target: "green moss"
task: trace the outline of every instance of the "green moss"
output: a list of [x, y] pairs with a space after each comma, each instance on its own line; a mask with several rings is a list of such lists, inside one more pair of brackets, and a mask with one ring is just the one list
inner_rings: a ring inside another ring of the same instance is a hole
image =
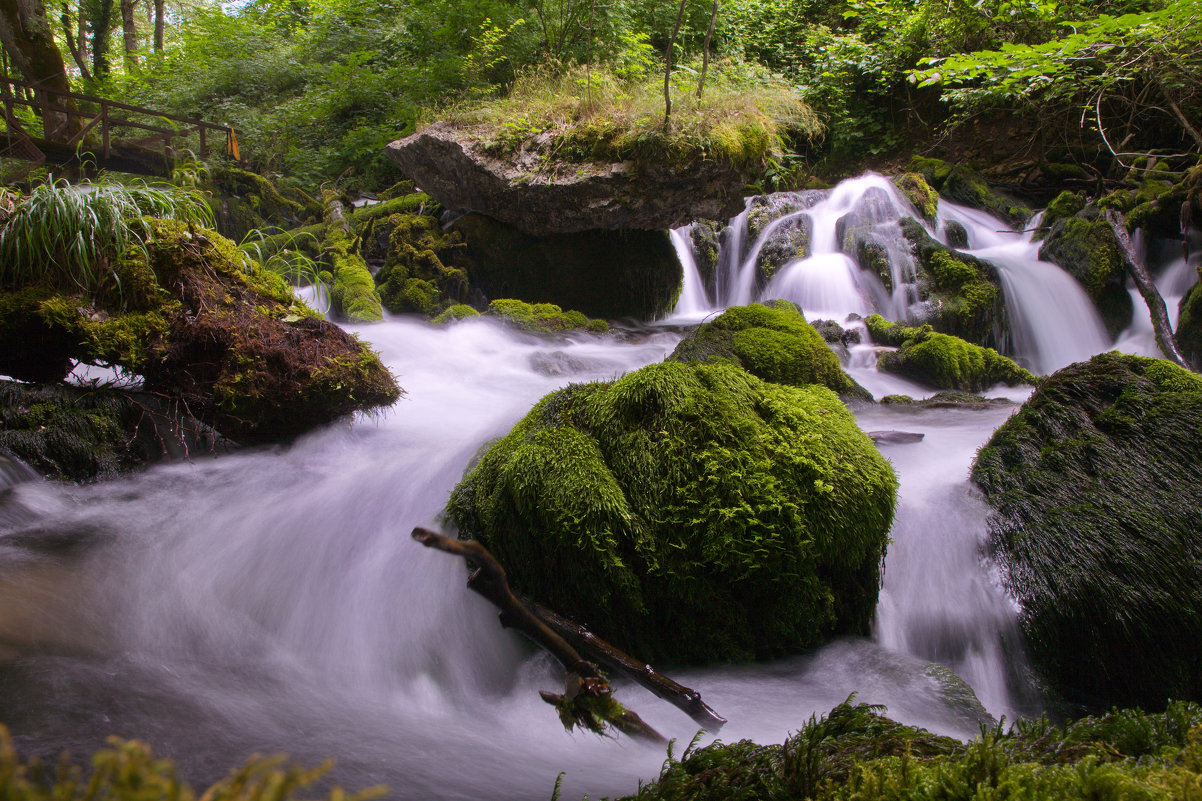
[[843, 371], [838, 358], [815, 328], [807, 323], [799, 308], [788, 301], [778, 300], [769, 303], [730, 308], [713, 321], [701, 325], [678, 345], [670, 358], [682, 362], [726, 361], [743, 368], [765, 381], [800, 386], [810, 384], [823, 385], [844, 396], [870, 400], [871, 396]]
[[642, 657], [697, 662], [781, 653], [812, 645], [837, 632], [865, 631], [878, 593], [880, 562], [892, 516], [896, 485], [893, 472], [833, 393], [821, 386], [793, 387], [766, 383], [730, 364], [684, 364], [671, 361], [643, 368], [612, 383], [574, 385], [545, 397], [504, 439], [494, 444], [452, 495], [447, 512], [463, 536], [481, 538], [506, 567], [514, 588], [589, 626], [600, 635]]
[[513, 299], [499, 299], [491, 302], [486, 312], [487, 315], [501, 318], [513, 325], [524, 330], [548, 333], [575, 330], [586, 330], [601, 334], [608, 331], [608, 324], [602, 320], [591, 320], [581, 312], [573, 310], [565, 311], [555, 304], [544, 303], [532, 304]]
[[972, 475], [995, 511], [990, 520], [993, 543], [1010, 589], [1021, 605], [1023, 629], [1033, 656], [1052, 682], [1070, 698], [1101, 708], [1114, 703], [1159, 707], [1169, 698], [1202, 700], [1202, 597], [1192, 589], [1202, 584], [1202, 541], [1197, 514], [1202, 505], [1202, 380], [1166, 361], [1109, 353], [1069, 367], [1045, 380], [1020, 411], [997, 431], [978, 457]]
[[1039, 252], [1039, 258], [1055, 263], [1064, 269], [1080, 283], [1096, 305], [1111, 335], [1116, 335], [1130, 325], [1133, 313], [1131, 298], [1125, 287], [1126, 273], [1124, 262], [1124, 252], [1109, 222], [1097, 216], [1096, 210], [1088, 208], [1074, 216], [1059, 220], [1051, 227]]
[[209, 171], [208, 183], [214, 194], [212, 204], [220, 233], [238, 242], [251, 230], [289, 230], [319, 220], [321, 215], [321, 205], [303, 193], [293, 193], [294, 197], [287, 197], [271, 180], [252, 172], [233, 167], [216, 167]]
[[395, 214], [425, 216], [436, 220], [443, 207], [424, 192], [412, 192], [388, 199], [381, 202], [356, 208], [349, 214], [349, 221], [356, 229], [360, 229], [372, 220], [386, 219]]
[[811, 799], [815, 801], [947, 801], [952, 798], [979, 801], [1093, 801], [1103, 799], [1154, 801], [1193, 801], [1202, 782], [1202, 707], [1175, 702], [1162, 714], [1149, 714], [1136, 710], [1116, 710], [1105, 716], [1087, 718], [1058, 727], [1045, 719], [1022, 721], [1005, 732], [1000, 727], [983, 729], [979, 738], [966, 744], [884, 718], [881, 707], [851, 704], [849, 700], [821, 718], [815, 717], [782, 744], [761, 746], [746, 740], [728, 745], [719, 743], [687, 751], [680, 760], [668, 758], [657, 781], [642, 787], [630, 798], [642, 801], [757, 801], [761, 799]]
[[1039, 232], [1041, 237], [1058, 221], [1071, 218], [1084, 209], [1087, 203], [1084, 193], [1078, 192], [1064, 191], [1057, 196], [1048, 206], [1040, 222]]
[[11, 453], [44, 475], [60, 480], [82, 482], [108, 478], [141, 464], [141, 455], [134, 443], [139, 422], [145, 415], [145, 410], [121, 393], [112, 390], [51, 385], [39, 386], [0, 381], [0, 453]]
[[1182, 299], [1179, 306], [1179, 318], [1175, 338], [1178, 346], [1189, 359], [1195, 369], [1202, 368], [1202, 281], [1195, 284]]
[[890, 323], [879, 315], [871, 315], [865, 322], [875, 343], [897, 347], [898, 351], [881, 354], [877, 369], [905, 376], [933, 387], [973, 392], [982, 390], [999, 383], [1013, 385], [1037, 383], [1034, 376], [1008, 358], [997, 353], [994, 349], [981, 347], [952, 336], [935, 332], [929, 326], [911, 327]]
[[982, 176], [966, 166], [952, 164], [937, 159], [914, 157], [907, 169], [922, 176], [929, 185], [938, 191], [939, 195], [951, 201], [989, 212], [1016, 227], [1020, 227], [1031, 214], [1031, 210], [993, 190]]
[[921, 216], [928, 221], [934, 221], [937, 214], [939, 195], [927, 182], [921, 174], [916, 172], [907, 172], [895, 178], [894, 183], [911, 204], [916, 208]]
[[1004, 297], [995, 267], [987, 262], [950, 249], [931, 237], [915, 219], [906, 217], [900, 223], [903, 233], [911, 243], [913, 253], [920, 268], [920, 291], [929, 308], [921, 322], [928, 323], [936, 330], [979, 345], [996, 345], [1003, 338], [1006, 320]]
[[375, 282], [362, 257], [352, 251], [352, 244], [346, 233], [335, 224], [327, 228], [325, 247], [332, 262], [333, 283], [330, 292], [331, 303], [335, 314], [353, 323], [377, 322], [383, 320], [383, 310], [380, 297], [376, 290]]
[[464, 304], [457, 304], [448, 308], [434, 318], [432, 322], [439, 325], [443, 325], [455, 321], [480, 316], [479, 312], [472, 307]]
[[63, 379], [72, 369], [71, 360], [76, 353], [78, 338], [73, 331], [47, 322], [41, 313], [42, 305], [55, 296], [51, 289], [40, 287], [26, 287], [16, 291], [0, 293], [0, 342], [4, 343], [0, 350], [0, 373], [23, 381], [54, 382]]
[[[394, 313], [415, 312], [433, 316], [443, 309], [457, 302], [466, 294], [469, 279], [465, 270], [444, 263], [444, 259], [454, 255], [462, 246], [459, 235], [443, 231], [434, 216], [409, 212], [392, 214], [386, 221], [390, 228], [388, 250], [384, 265], [375, 277], [384, 306]], [[397, 199], [406, 200], [415, 196]]]

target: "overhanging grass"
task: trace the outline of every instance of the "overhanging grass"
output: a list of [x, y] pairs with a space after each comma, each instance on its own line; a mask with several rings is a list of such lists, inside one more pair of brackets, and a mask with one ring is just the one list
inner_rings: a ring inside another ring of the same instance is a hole
[[73, 184], [51, 178], [25, 195], [0, 187], [0, 287], [10, 288], [41, 283], [67, 292], [80, 292], [93, 297], [108, 293], [124, 295], [117, 263], [131, 248], [141, 251], [144, 262], [147, 254], [146, 243], [151, 231], [149, 217], [169, 218], [212, 228], [212, 214], [199, 191], [172, 187], [127, 186], [107, 181]]
[[727, 62], [710, 66], [701, 100], [696, 97], [697, 73], [690, 65], [679, 68], [672, 78], [672, 116], [664, 126], [663, 72], [646, 71], [630, 79], [604, 67], [545, 65], [524, 72], [514, 81], [507, 96], [480, 105], [459, 107], [443, 116], [462, 127], [478, 127], [480, 137], [500, 155], [531, 148], [565, 161], [614, 160], [674, 165], [708, 159], [740, 168], [763, 166], [784, 152], [784, 137], [791, 134], [813, 139], [823, 131], [819, 119], [787, 82], [757, 67]]

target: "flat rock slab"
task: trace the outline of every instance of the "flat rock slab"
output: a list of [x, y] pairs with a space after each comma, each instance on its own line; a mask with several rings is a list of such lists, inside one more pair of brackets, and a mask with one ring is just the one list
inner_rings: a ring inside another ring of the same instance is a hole
[[633, 163], [559, 162], [545, 156], [554, 146], [548, 135], [536, 139], [515, 154], [494, 155], [477, 133], [438, 122], [419, 133], [387, 145], [387, 153], [408, 177], [445, 207], [479, 212], [536, 236], [592, 230], [663, 230], [683, 225], [700, 218], [727, 219], [743, 210], [743, 191], [749, 176], [734, 168], [711, 161], [700, 161], [678, 171], [663, 165], [637, 165]]

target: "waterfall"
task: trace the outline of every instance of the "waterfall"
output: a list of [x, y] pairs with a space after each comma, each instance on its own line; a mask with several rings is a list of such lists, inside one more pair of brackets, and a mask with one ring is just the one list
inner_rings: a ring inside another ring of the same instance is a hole
[[[405, 317], [354, 329], [397, 375], [408, 394], [392, 410], [314, 431], [291, 444], [159, 466], [119, 480], [81, 487], [32, 480], [17, 466], [0, 472], [0, 657], [8, 657], [0, 700], [17, 697], [9, 723], [21, 743], [42, 754], [98, 748], [109, 734], [140, 737], [175, 759], [194, 784], [214, 780], [253, 752], [285, 751], [310, 765], [335, 756], [334, 780], [355, 789], [383, 781], [399, 799], [545, 798], [560, 771], [568, 771], [563, 798], [626, 794], [658, 773], [664, 752], [630, 742], [566, 735], [536, 692], [563, 681], [549, 661], [497, 623], [495, 610], [466, 589], [462, 562], [412, 543], [408, 533], [416, 525], [437, 525], [448, 495], [483, 445], [506, 432], [546, 393], [570, 383], [607, 380], [666, 357], [680, 341], [682, 324], [734, 303], [784, 296], [800, 304], [810, 319], [826, 317], [863, 330], [846, 316], [877, 311], [901, 320], [914, 311], [916, 282], [896, 221], [915, 213], [887, 179], [871, 175], [845, 182], [788, 218], [810, 220], [808, 255], [783, 261], [767, 283], [757, 275], [757, 261], [779, 225], [770, 222], [747, 249], [746, 210], [725, 231], [712, 301], [701, 281], [684, 231], [671, 236], [687, 277], [672, 324], [548, 339], [516, 332], [484, 317], [439, 328]], [[880, 446], [898, 472], [901, 489], [872, 639], [847, 637], [800, 656], [764, 664], [688, 669], [677, 675], [731, 721], [721, 737], [776, 742], [853, 693], [863, 702], [884, 704], [894, 718], [956, 736], [973, 737], [979, 728], [926, 674], [929, 660], [949, 666], [970, 683], [994, 715], [1027, 711], [1016, 677], [1015, 611], [982, 557], [986, 509], [966, 478], [974, 453], [1014, 409], [958, 410], [870, 406], [855, 411], [862, 429], [921, 432], [922, 442]], [[1017, 356], [1044, 372], [1111, 346], [1071, 278], [1037, 259], [1029, 239], [985, 215], [943, 203], [939, 220], [958, 219], [969, 230], [970, 253], [995, 264], [1004, 281]], [[618, 682], [618, 696], [662, 732], [687, 743], [696, 731], [689, 718], [637, 688]], [[909, 380], [876, 372], [876, 346], [851, 346], [846, 367], [873, 393], [932, 394]], [[884, 255], [874, 270], [860, 267], [862, 253]]]

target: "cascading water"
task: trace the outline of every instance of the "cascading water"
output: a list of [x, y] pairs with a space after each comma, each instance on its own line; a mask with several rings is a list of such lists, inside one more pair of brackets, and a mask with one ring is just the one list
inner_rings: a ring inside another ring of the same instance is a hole
[[[462, 563], [410, 541], [412, 527], [433, 524], [450, 491], [482, 444], [506, 431], [545, 393], [571, 382], [608, 379], [666, 356], [681, 337], [670, 327], [548, 341], [515, 333], [483, 318], [440, 328], [398, 319], [357, 331], [379, 351], [409, 393], [392, 411], [310, 434], [292, 445], [156, 467], [144, 473], [91, 487], [62, 487], [13, 472], [0, 487], [0, 697], [22, 752], [50, 756], [65, 747], [87, 753], [111, 734], [146, 739], [197, 782], [212, 780], [253, 752], [286, 751], [308, 763], [336, 757], [335, 779], [354, 788], [385, 781], [396, 799], [547, 797], [559, 771], [568, 771], [563, 798], [630, 792], [657, 772], [664, 753], [638, 744], [565, 734], [536, 692], [560, 681], [550, 663], [496, 623], [495, 610], [465, 589]], [[862, 428], [922, 432], [923, 442], [880, 446], [899, 471], [901, 490], [874, 639], [842, 639], [808, 655], [768, 664], [689, 670], [677, 675], [731, 720], [721, 736], [774, 742], [853, 693], [905, 721], [964, 737], [975, 735], [979, 721], [948, 697], [927, 660], [944, 662], [970, 681], [993, 714], [1021, 712], [1004, 647], [1016, 617], [979, 558], [985, 511], [965, 480], [972, 453], [1013, 409], [909, 411], [882, 406], [859, 411]], [[837, 228], [870, 191], [901, 215], [907, 207], [885, 179], [870, 176], [843, 184], [810, 208], [811, 254], [782, 266], [760, 297], [780, 291], [827, 317], [887, 308], [898, 317], [912, 304], [905, 266], [892, 274], [893, 292], [842, 253]], [[743, 252], [745, 213], [729, 230], [716, 296], [723, 305], [755, 298], [755, 257]], [[619, 685], [619, 696], [668, 736], [689, 740], [696, 729], [686, 717], [637, 688]], [[848, 370], [873, 393], [926, 394], [918, 385], [874, 371], [875, 351], [867, 344], [852, 347]], [[699, 281], [682, 291], [679, 321], [713, 311]], [[851, 238], [887, 248], [890, 213], [869, 218]], [[989, 251], [992, 222], [946, 209], [963, 220], [978, 254]], [[688, 240], [673, 236], [683, 254]]]

